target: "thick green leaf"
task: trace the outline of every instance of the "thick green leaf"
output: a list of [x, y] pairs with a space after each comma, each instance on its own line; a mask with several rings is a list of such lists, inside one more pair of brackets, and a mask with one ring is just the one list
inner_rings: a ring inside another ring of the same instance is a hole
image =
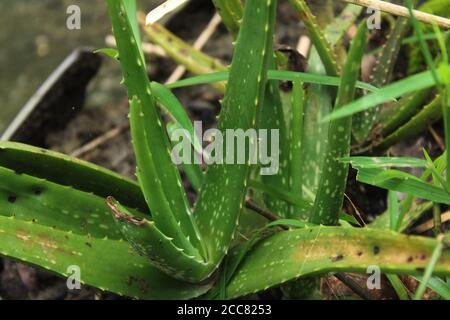
[[338, 71], [338, 66], [336, 60], [336, 55], [331, 44], [327, 41], [326, 37], [318, 23], [315, 17], [310, 10], [308, 6], [304, 0], [289, 0], [290, 3], [295, 9], [300, 16], [302, 21], [304, 22], [307, 28], [310, 35], [312, 41], [318, 53], [325, 68], [327, 74], [333, 76], [337, 76], [339, 72]]
[[87, 192], [91, 192], [101, 197], [105, 198], [109, 196], [113, 196], [127, 206], [132, 208], [136, 208], [143, 212], [149, 212], [142, 193], [137, 183], [113, 172], [93, 164], [52, 151], [42, 149], [27, 145], [17, 143], [0, 141], [0, 166], [8, 168], [17, 172], [54, 182], [61, 185], [70, 186], [76, 189]]
[[77, 234], [101, 238], [120, 239], [122, 236], [113, 221], [111, 214], [106, 205], [104, 198], [66, 186], [23, 174], [19, 174], [7, 168], [0, 167], [0, 216], [15, 217], [19, 220], [38, 223], [45, 226]]
[[122, 1], [107, 0], [108, 8], [119, 53], [124, 82], [127, 87], [130, 100], [130, 121], [132, 140], [138, 166], [137, 171], [137, 176], [154, 221], [160, 231], [168, 237], [173, 238], [174, 244], [186, 250], [186, 254], [202, 257], [200, 236], [195, 226], [177, 168], [172, 161], [170, 153], [170, 143], [158, 111], [147, 74], [145, 64], [140, 53], [140, 44], [133, 34], [132, 24], [128, 16], [132, 14], [126, 12]]
[[[299, 277], [342, 271], [347, 272], [366, 272], [369, 265], [378, 265], [383, 273], [409, 274], [418, 275], [429, 262], [437, 241], [433, 239], [411, 236], [407, 236], [388, 231], [367, 229], [335, 227], [316, 227], [280, 232], [259, 242], [241, 264], [237, 272], [227, 287], [227, 298], [233, 298], [261, 291]], [[443, 253], [434, 270], [436, 275], [450, 275], [450, 251], [446, 249]], [[239, 249], [233, 257], [238, 258]]]
[[[398, 54], [402, 45], [402, 38], [409, 29], [409, 23], [407, 18], [399, 17], [396, 21], [394, 27], [388, 36], [387, 41], [382, 50], [377, 60], [377, 62], [372, 75], [372, 84], [377, 87], [381, 87], [390, 81], [397, 59]], [[377, 106], [376, 108], [370, 109], [365, 112], [356, 115], [353, 124], [353, 135], [359, 142], [363, 142], [368, 136], [373, 127], [379, 121], [381, 110], [381, 106]]]
[[[347, 178], [348, 165], [338, 161], [342, 157], [348, 156], [350, 152], [350, 145], [352, 122], [352, 117], [348, 117], [331, 121], [328, 133], [328, 149], [325, 154], [324, 165], [325, 169], [322, 173], [312, 213], [310, 217], [311, 222], [318, 224], [334, 225], [338, 223], [339, 217], [339, 212], [342, 205]], [[334, 110], [338, 110], [343, 106], [353, 100], [356, 90], [355, 85], [360, 73], [361, 63], [367, 38], [367, 28], [365, 19], [360, 25], [351, 46], [346, 63], [344, 67], [335, 105]]]
[[220, 15], [224, 24], [235, 39], [237, 38], [239, 32], [241, 21], [243, 17], [243, 8], [241, 0], [213, 0], [213, 3], [217, 11]]
[[69, 267], [76, 266], [80, 268], [81, 282], [108, 291], [121, 295], [143, 299], [188, 299], [197, 297], [208, 291], [211, 286], [211, 283], [194, 284], [178, 281], [160, 271], [151, 265], [146, 257], [139, 256], [126, 241], [96, 238], [64, 232], [56, 229], [38, 224], [0, 216], [0, 255], [38, 266], [66, 277], [71, 276], [73, 271]]
[[[263, 104], [266, 84], [266, 76], [270, 58], [273, 52], [273, 40], [277, 0], [269, 0], [262, 2], [258, 0], [247, 0], [245, 4], [244, 17], [238, 39], [230, 72], [229, 80], [218, 123], [218, 127], [223, 133], [227, 129], [240, 129], [245, 131], [251, 128], [256, 128], [256, 115]], [[207, 248], [208, 258], [214, 265], [218, 265], [226, 253], [233, 238], [243, 205], [250, 168], [250, 163], [246, 155], [244, 164], [213, 164], [209, 166], [194, 214]], [[234, 137], [227, 138], [224, 133], [224, 143], [227, 147]], [[232, 153], [236, 155], [236, 145]], [[242, 91], [245, 86], [246, 90]]]

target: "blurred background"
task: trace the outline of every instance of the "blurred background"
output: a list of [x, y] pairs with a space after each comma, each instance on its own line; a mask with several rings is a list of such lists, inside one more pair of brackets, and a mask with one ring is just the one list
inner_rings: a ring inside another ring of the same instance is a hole
[[[78, 47], [90, 47], [95, 49], [105, 47], [105, 36], [110, 33], [110, 26], [104, 0], [39, 0], [0, 0], [0, 19], [2, 26], [0, 33], [0, 134], [19, 110], [50, 74], [72, 50]], [[120, 70], [114, 62], [105, 59], [100, 74], [89, 86], [89, 91], [96, 94], [88, 94], [87, 107], [106, 105], [122, 96], [123, 92], [120, 86]], [[81, 30], [67, 30], [66, 21], [69, 16], [66, 12], [69, 5], [78, 5], [81, 10]], [[141, 5], [150, 8], [162, 2], [161, 0], [145, 0]]]

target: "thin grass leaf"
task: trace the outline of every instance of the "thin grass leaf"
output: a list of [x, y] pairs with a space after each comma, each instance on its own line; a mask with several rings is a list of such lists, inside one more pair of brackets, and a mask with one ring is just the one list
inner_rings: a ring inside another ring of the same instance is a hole
[[394, 274], [386, 274], [386, 276], [394, 289], [397, 295], [400, 300], [409, 300], [409, 295], [407, 290], [402, 282], [398, 276]]
[[[446, 282], [441, 279], [437, 277], [433, 277], [428, 280], [427, 286], [438, 294], [444, 299], [446, 300], [450, 300], [450, 287]], [[423, 277], [418, 276], [414, 276], [413, 278], [420, 282], [423, 282]]]
[[189, 138], [196, 151], [200, 153], [202, 152], [202, 147], [200, 142], [195, 131], [191, 121], [183, 106], [174, 94], [165, 86], [156, 82], [151, 82], [151, 89], [152, 93], [161, 104], [166, 111], [172, 116], [174, 120], [178, 122], [181, 128], [187, 130], [189, 134]]
[[[387, 41], [377, 59], [376, 65], [371, 76], [371, 84], [377, 87], [383, 87], [390, 79], [397, 61], [397, 57], [402, 45], [401, 40], [404, 35], [409, 29], [408, 19], [400, 17], [396, 20], [395, 25], [387, 37]], [[379, 120], [382, 106], [377, 106], [376, 108], [370, 109], [365, 112], [355, 115], [352, 131], [354, 136], [359, 142], [363, 142], [368, 136], [373, 127]]]
[[[358, 171], [357, 180], [361, 182], [369, 184], [386, 189], [409, 194], [422, 199], [444, 204], [450, 204], [450, 195], [441, 188], [436, 187], [425, 182], [414, 176], [401, 171], [393, 170], [369, 169], [359, 169]], [[402, 221], [399, 216], [399, 222]]]
[[413, 4], [412, 0], [405, 0], [409, 11], [410, 16], [410, 20], [413, 26], [417, 36], [422, 53], [429, 68], [436, 84], [439, 84], [440, 82], [433, 59], [431, 53], [428, 48], [428, 46], [424, 38], [423, 32], [415, 16], [413, 9]]
[[436, 267], [436, 265], [443, 252], [443, 236], [438, 237], [438, 238], [436, 246], [433, 252], [430, 260], [425, 270], [425, 272], [420, 283], [419, 287], [418, 287], [414, 296], [414, 300], [421, 300], [426, 289], [429, 281], [432, 276], [434, 271]]
[[[291, 81], [299, 80], [306, 83], [330, 86], [339, 86], [340, 82], [340, 78], [317, 74], [291, 71], [277, 70], [268, 70], [268, 80]], [[176, 82], [167, 85], [168, 89], [173, 89], [190, 86], [214, 83], [214, 82], [227, 81], [229, 74], [226, 70], [222, 72], [216, 72], [204, 75], [196, 76], [180, 80]], [[372, 85], [359, 81], [357, 81], [357, 88], [366, 90], [373, 92], [380, 90]]]
[[364, 157], [360, 156], [358, 157], [346, 157], [339, 159], [343, 162], [347, 162], [351, 164], [353, 168], [358, 169], [383, 168], [391, 167], [404, 168], [427, 168], [428, 166], [427, 161], [421, 159], [409, 157]]
[[398, 204], [397, 193], [393, 191], [389, 191], [388, 196], [388, 208], [390, 216], [390, 229], [394, 231], [397, 225], [397, 221], [399, 213], [399, 206]]
[[396, 99], [410, 93], [428, 88], [435, 85], [435, 81], [430, 71], [426, 71], [388, 85], [345, 106], [325, 117], [322, 121], [325, 122], [342, 118], [367, 110], [376, 106]]

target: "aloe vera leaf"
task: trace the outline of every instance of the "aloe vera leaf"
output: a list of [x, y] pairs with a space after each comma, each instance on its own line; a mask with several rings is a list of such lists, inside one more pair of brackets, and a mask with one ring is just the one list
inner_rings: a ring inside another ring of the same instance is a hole
[[[328, 133], [328, 139], [329, 141], [324, 163], [326, 168], [323, 170], [310, 221], [317, 224], [337, 224], [339, 219], [339, 212], [342, 205], [345, 188], [348, 169], [348, 164], [343, 164], [339, 159], [349, 155], [350, 149], [351, 127], [352, 117], [331, 121]], [[356, 89], [355, 85], [360, 72], [361, 63], [367, 38], [367, 28], [364, 20], [360, 25], [357, 33], [352, 43], [343, 71], [341, 84], [338, 91], [336, 102], [334, 109], [337, 110], [349, 102], [353, 100]]]
[[[277, 0], [249, 0], [245, 2], [244, 17], [235, 50], [233, 61], [231, 65], [229, 80], [218, 123], [218, 127], [223, 133], [227, 129], [240, 129], [244, 131], [256, 127], [256, 114], [263, 104], [266, 82], [266, 76], [270, 57], [273, 53], [273, 40]], [[242, 210], [250, 168], [247, 156], [245, 164], [213, 164], [209, 166], [194, 214], [208, 250], [208, 259], [217, 265], [229, 249], [229, 245], [234, 236], [239, 217], [239, 212]], [[228, 146], [231, 141], [224, 134], [224, 145]], [[241, 88], [246, 88], [245, 93]]]
[[87, 192], [91, 192], [101, 197], [114, 196], [126, 206], [137, 209], [144, 213], [149, 211], [142, 193], [137, 183], [127, 178], [99, 166], [56, 152], [18, 143], [0, 141], [0, 166], [8, 168], [14, 171], [50, 181], [61, 185], [70, 186], [76, 189]]
[[417, 114], [413, 117], [406, 123], [385, 138], [378, 144], [374, 148], [378, 150], [385, 150], [393, 145], [398, 142], [415, 136], [442, 118], [442, 100], [440, 95], [438, 95]]
[[114, 224], [109, 211], [105, 203], [104, 198], [66, 186], [59, 185], [55, 183], [23, 174], [19, 174], [7, 168], [0, 167], [0, 216], [12, 216], [28, 222], [33, 222], [82, 235], [90, 235], [94, 237], [107, 237], [113, 239], [123, 238]]
[[380, 116], [381, 134], [385, 137], [397, 130], [401, 126], [403, 125], [415, 115], [426, 99], [431, 95], [432, 89], [424, 89], [400, 99], [397, 103], [394, 103], [383, 111]]
[[337, 76], [339, 68], [336, 62], [336, 55], [331, 45], [327, 40], [321, 28], [317, 22], [316, 18], [311, 12], [307, 4], [302, 0], [289, 0], [289, 2], [296, 10], [305, 24], [307, 28], [310, 35], [312, 41], [318, 53], [325, 68], [327, 75], [333, 76]]
[[[169, 56], [178, 63], [186, 67], [186, 69], [195, 74], [207, 74], [212, 72], [223, 71], [227, 69], [220, 61], [209, 56], [194, 48], [159, 24], [155, 23], [145, 27], [144, 30], [150, 41], [160, 46], [166, 53]], [[215, 83], [214, 86], [222, 92], [225, 92], [225, 83]]]
[[[203, 183], [204, 178], [202, 169], [199, 164], [196, 164], [194, 160], [194, 149], [191, 149], [192, 154], [191, 158], [192, 160], [189, 164], [184, 161], [180, 164], [187, 178], [191, 184], [195, 191], [199, 192], [201, 187]], [[175, 129], [184, 129], [179, 123], [173, 122], [169, 122], [167, 125], [167, 131], [170, 137]], [[172, 144], [174, 147], [178, 141], [173, 141]]]
[[361, 13], [363, 9], [363, 7], [352, 4], [348, 4], [336, 18], [326, 26], [325, 32], [324, 36], [332, 46], [335, 46], [342, 41], [347, 31], [354, 23]]
[[[263, 106], [260, 110], [259, 119], [259, 129], [267, 130], [266, 147], [269, 155], [276, 158], [278, 162], [278, 170], [268, 175], [262, 175], [261, 180], [265, 185], [276, 188], [281, 192], [290, 190], [291, 162], [289, 158], [290, 150], [290, 141], [288, 135], [279, 88], [279, 82], [271, 80], [267, 84]], [[269, 210], [276, 212], [279, 216], [284, 218], [290, 216], [290, 206], [285, 202], [276, 197], [272, 197], [266, 193], [265, 204]], [[278, 130], [278, 143], [275, 150], [271, 148], [273, 136], [272, 135], [272, 130]], [[268, 67], [275, 67], [276, 62], [273, 56]]]
[[118, 240], [94, 238], [89, 236], [73, 234], [45, 226], [23, 221], [18, 219], [0, 216], [0, 255], [38, 266], [66, 277], [71, 275], [69, 267], [74, 266], [80, 267], [81, 282], [110, 292], [135, 298], [148, 299], [188, 299], [197, 297], [208, 291], [211, 286], [211, 283], [194, 284], [178, 281], [163, 273], [151, 265], [146, 258], [135, 253], [128, 242]]
[[158, 227], [166, 236], [174, 239], [174, 244], [186, 250], [188, 254], [196, 256], [200, 255], [201, 245], [200, 237], [195, 226], [177, 168], [172, 162], [170, 151], [170, 143], [156, 106], [155, 98], [152, 94], [145, 64], [140, 54], [140, 44], [135, 40], [128, 16], [123, 6], [123, 1], [107, 0], [108, 8], [119, 53], [123, 76], [130, 100], [130, 121], [132, 141], [138, 166], [137, 171], [138, 180], [152, 215], [153, 220]]
[[[304, 122], [301, 146], [302, 150], [300, 166], [301, 170], [302, 193], [302, 197], [308, 201], [314, 202], [322, 172], [323, 163], [328, 142], [328, 123], [321, 123], [321, 119], [331, 111], [332, 102], [330, 91], [319, 85], [313, 85], [308, 88], [304, 112]], [[323, 67], [318, 60], [318, 56], [314, 53], [310, 59], [310, 65], [316, 65], [316, 72], [320, 73], [324, 72]], [[310, 213], [305, 213], [300, 218], [307, 218]]]
[[390, 167], [403, 168], [427, 168], [429, 164], [425, 160], [417, 158], [409, 157], [372, 157], [358, 156], [356, 157], [344, 157], [339, 160], [343, 162], [347, 162], [351, 164], [353, 168], [361, 168], [365, 169], [376, 168], [386, 168]]
[[[387, 273], [419, 275], [430, 259], [437, 242], [433, 239], [403, 235], [389, 231], [368, 229], [335, 227], [322, 227], [291, 230], [277, 233], [259, 242], [243, 261], [227, 287], [227, 298], [231, 299], [264, 290], [300, 277], [322, 274], [328, 272], [366, 272], [369, 265], [378, 265], [383, 273]], [[434, 271], [436, 275], [450, 275], [450, 251], [445, 250]], [[412, 256], [414, 260], [409, 262]]]
[[[328, 137], [328, 124], [321, 123], [321, 119], [327, 115], [331, 110], [332, 106], [332, 91], [325, 87], [317, 85], [312, 85], [308, 88], [304, 110], [304, 131], [302, 135], [302, 141], [301, 145], [302, 151], [301, 163], [299, 165], [302, 171], [301, 179], [302, 183], [302, 196], [310, 201], [314, 201], [320, 180], [325, 153], [327, 149]], [[316, 49], [314, 47], [308, 62], [310, 67], [308, 76], [314, 76], [320, 78], [324, 78], [325, 70]], [[329, 40], [332, 45], [336, 45], [346, 32], [347, 28], [338, 28], [332, 23], [325, 28], [325, 37]], [[355, 18], [355, 14], [348, 14], [349, 21], [346, 21], [346, 10], [335, 21], [342, 21], [342, 26], [350, 26], [353, 22]], [[303, 213], [300, 218], [308, 218], [310, 213]], [[299, 79], [305, 82], [310, 82], [303, 77]], [[340, 79], [336, 78], [336, 84], [339, 85]], [[335, 32], [339, 29], [339, 33]]]
[[[409, 29], [409, 20], [406, 18], [399, 17], [395, 23], [394, 27], [389, 34], [388, 39], [377, 59], [376, 65], [373, 71], [372, 78], [372, 84], [377, 87], [382, 87], [390, 80], [396, 63], [398, 54], [402, 45], [402, 39], [403, 37]], [[357, 141], [362, 142], [367, 138], [375, 123], [377, 123], [379, 119], [381, 110], [381, 106], [377, 106], [376, 108], [370, 109], [360, 114], [355, 115], [353, 127], [353, 135]]]
[[303, 83], [299, 81], [293, 81], [292, 98], [292, 116], [290, 130], [291, 135], [290, 138], [291, 142], [290, 155], [290, 160], [292, 164], [290, 175], [290, 180], [291, 192], [301, 195], [302, 193], [301, 168], [301, 158], [302, 150], [301, 145], [304, 122], [305, 92], [303, 88]]
[[[138, 22], [137, 17], [137, 5], [136, 0], [127, 0], [123, 2], [124, 9], [127, 14], [132, 30], [133, 35], [136, 40], [137, 43], [141, 43], [141, 36]], [[144, 54], [142, 48], [142, 46], [139, 46], [139, 51], [141, 55], [142, 60], [144, 60]]]
[[275, 198], [278, 198], [290, 204], [301, 208], [305, 211], [309, 211], [312, 207], [313, 203], [298, 197], [298, 194], [283, 190], [281, 191], [275, 187], [271, 186], [255, 180], [250, 180], [248, 184], [249, 187], [255, 190], [257, 190]]
[[213, 3], [217, 11], [221, 17], [224, 24], [232, 35], [235, 40], [238, 35], [242, 18], [243, 18], [243, 8], [241, 0], [212, 0]]
[[183, 248], [179, 248], [173, 243], [173, 239], [166, 236], [158, 229], [154, 222], [147, 219], [136, 219], [134, 215], [112, 198], [108, 198], [107, 201], [114, 214], [118, 227], [125, 236], [128, 241], [139, 254], [148, 258], [152, 265], [156, 267], [165, 273], [177, 279], [193, 283], [197, 283], [203, 280], [209, 276], [212, 269], [208, 267], [208, 264], [201, 259], [185, 253]]

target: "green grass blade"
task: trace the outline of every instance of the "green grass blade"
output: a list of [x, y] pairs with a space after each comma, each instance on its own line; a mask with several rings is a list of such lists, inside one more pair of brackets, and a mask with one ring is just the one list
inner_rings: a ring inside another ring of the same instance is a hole
[[391, 101], [410, 93], [431, 87], [435, 85], [435, 81], [430, 71], [426, 71], [388, 85], [375, 92], [367, 95], [335, 111], [331, 114], [323, 119], [324, 122], [334, 120], [352, 115], [369, 109], [381, 104]]
[[413, 9], [413, 4], [412, 0], [405, 0], [409, 11], [410, 17], [411, 22], [413, 26], [419, 41], [419, 45], [421, 49], [422, 53], [434, 79], [436, 84], [439, 84], [439, 80], [436, 69], [431, 53], [428, 48], [428, 46], [424, 38], [423, 32], [414, 14]]
[[[340, 82], [340, 78], [318, 74], [291, 71], [277, 70], [268, 70], [268, 80], [291, 81], [295, 81], [299, 80], [306, 83], [330, 86], [339, 86]], [[214, 83], [214, 82], [227, 81], [229, 74], [227, 71], [222, 71], [183, 79], [171, 84], [166, 85], [170, 89], [174, 89], [189, 86]], [[379, 89], [370, 84], [359, 81], [356, 83], [357, 88], [367, 90], [371, 92], [377, 92]]]
[[69, 266], [76, 266], [80, 267], [81, 282], [114, 293], [134, 298], [147, 299], [189, 299], [197, 297], [208, 291], [211, 286], [210, 282], [198, 285], [178, 281], [160, 271], [151, 265], [146, 257], [140, 256], [134, 252], [128, 242], [108, 239], [102, 239], [68, 233], [45, 226], [10, 218], [0, 216], [0, 255], [11, 258], [30, 264], [36, 265], [65, 277], [71, 276]]
[[414, 300], [421, 300], [426, 289], [429, 281], [432, 276], [435, 269], [437, 263], [443, 252], [442, 252], [444, 247], [443, 240], [442, 241], [443, 236], [439, 236], [437, 243], [430, 260], [425, 270], [425, 272], [420, 283], [419, 287], [418, 287], [414, 296]]
[[409, 297], [408, 292], [404, 285], [398, 276], [393, 274], [386, 274], [386, 276], [390, 282], [392, 286], [396, 292], [399, 299], [402, 300], [409, 300]]
[[156, 82], [151, 82], [151, 89], [153, 94], [163, 107], [173, 118], [179, 125], [183, 129], [187, 130], [189, 134], [189, 138], [196, 151], [202, 153], [202, 147], [200, 141], [199, 141], [191, 121], [183, 106], [174, 94], [165, 86]]
[[[428, 280], [427, 286], [438, 294], [444, 299], [446, 300], [450, 300], [450, 286], [445, 282], [441, 279], [436, 277], [433, 277]], [[418, 276], [412, 277], [420, 282], [424, 281], [423, 280], [423, 277]]]
[[436, 187], [425, 182], [416, 177], [400, 171], [392, 170], [368, 169], [359, 169], [357, 179], [358, 181], [393, 191], [402, 192], [424, 199], [443, 204], [450, 204], [450, 195], [441, 188]]
[[399, 168], [425, 168], [428, 166], [427, 161], [421, 159], [409, 157], [366, 157], [361, 156], [357, 157], [351, 157], [341, 158], [341, 161], [350, 163], [354, 169], [359, 169], [382, 168], [394, 167]]
[[395, 231], [396, 229], [399, 212], [399, 206], [398, 202], [397, 193], [393, 191], [389, 191], [388, 196], [388, 207], [390, 218], [390, 230], [391, 230]]

